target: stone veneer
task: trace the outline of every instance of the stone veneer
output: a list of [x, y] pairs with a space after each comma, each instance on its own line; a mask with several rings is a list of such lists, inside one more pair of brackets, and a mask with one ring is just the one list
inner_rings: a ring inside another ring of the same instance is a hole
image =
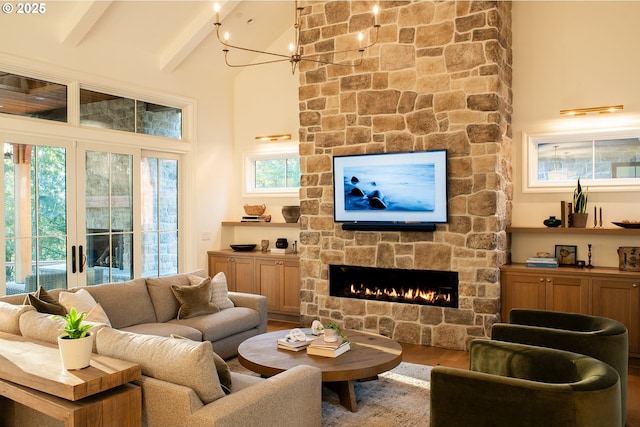
[[[506, 228], [511, 211], [511, 3], [498, 1], [380, 1], [378, 44], [366, 51], [363, 64], [358, 67], [320, 66], [306, 61], [300, 64], [300, 86], [301, 226], [300, 245], [302, 285], [301, 298], [302, 323], [308, 325], [315, 319], [337, 322], [345, 327], [383, 334], [399, 341], [464, 350], [472, 338], [490, 336], [490, 329], [499, 314], [499, 267], [506, 262]], [[447, 148], [449, 157], [449, 223], [432, 232], [344, 231], [333, 219], [332, 156], [384, 152], [406, 152]], [[459, 271], [460, 309], [444, 308], [329, 297], [328, 264]], [[357, 31], [373, 32], [372, 1], [303, 1], [303, 44], [305, 54], [353, 48]], [[333, 61], [357, 59], [346, 54], [335, 55]]]

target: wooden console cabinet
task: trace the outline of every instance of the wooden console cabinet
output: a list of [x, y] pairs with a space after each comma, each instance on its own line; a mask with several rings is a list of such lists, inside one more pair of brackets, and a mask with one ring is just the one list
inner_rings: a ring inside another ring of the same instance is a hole
[[527, 308], [580, 313], [608, 317], [618, 320], [627, 326], [629, 334], [629, 350], [631, 355], [640, 357], [640, 273], [620, 271], [614, 268], [580, 269], [565, 267], [551, 269], [526, 267], [522, 264], [512, 264], [501, 267], [501, 315], [504, 322], [508, 321], [508, 314], [512, 308]]
[[300, 310], [300, 280], [299, 257], [293, 254], [279, 255], [256, 251], [244, 252], [235, 252], [231, 250], [222, 250], [220, 251], [208, 251], [208, 261], [209, 275], [212, 277], [219, 272], [224, 272], [227, 277], [228, 286], [230, 291], [243, 292], [261, 294], [267, 297], [268, 311], [270, 315], [299, 316]]

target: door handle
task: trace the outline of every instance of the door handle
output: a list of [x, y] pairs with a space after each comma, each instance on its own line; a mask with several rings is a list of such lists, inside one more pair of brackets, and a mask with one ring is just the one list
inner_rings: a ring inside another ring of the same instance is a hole
[[86, 260], [83, 254], [83, 246], [81, 245], [79, 245], [79, 272], [81, 273], [83, 272], [83, 268], [86, 261]]
[[75, 274], [77, 269], [76, 260], [76, 247], [74, 244], [71, 249], [72, 263], [72, 273], [74, 273]]

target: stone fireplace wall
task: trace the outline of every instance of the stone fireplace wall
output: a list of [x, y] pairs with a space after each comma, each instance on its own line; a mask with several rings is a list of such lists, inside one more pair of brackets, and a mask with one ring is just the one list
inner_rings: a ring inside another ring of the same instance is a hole
[[[499, 1], [380, 1], [378, 44], [367, 51], [360, 67], [319, 66], [305, 61], [299, 65], [300, 147], [302, 177], [300, 254], [302, 283], [301, 312], [304, 325], [316, 319], [336, 322], [344, 327], [383, 334], [399, 341], [464, 350], [472, 338], [488, 336], [499, 312], [499, 267], [506, 262], [506, 228], [511, 209], [511, 3]], [[448, 152], [449, 224], [438, 225], [436, 232], [345, 231], [333, 219], [332, 156], [384, 152], [406, 152], [446, 148]], [[338, 298], [329, 296], [328, 266], [332, 264], [455, 271], [459, 272], [459, 309]], [[303, 44], [306, 53], [341, 50], [352, 45], [358, 31], [366, 31], [370, 36], [374, 18], [370, 12], [375, 1], [304, 1]], [[335, 55], [333, 61], [349, 60]]]

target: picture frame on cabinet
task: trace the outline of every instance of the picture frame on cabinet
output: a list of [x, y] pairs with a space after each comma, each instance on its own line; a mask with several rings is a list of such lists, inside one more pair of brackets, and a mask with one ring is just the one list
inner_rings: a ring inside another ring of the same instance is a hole
[[558, 260], [559, 266], [576, 266], [577, 262], [577, 246], [571, 245], [555, 245], [555, 256]]

